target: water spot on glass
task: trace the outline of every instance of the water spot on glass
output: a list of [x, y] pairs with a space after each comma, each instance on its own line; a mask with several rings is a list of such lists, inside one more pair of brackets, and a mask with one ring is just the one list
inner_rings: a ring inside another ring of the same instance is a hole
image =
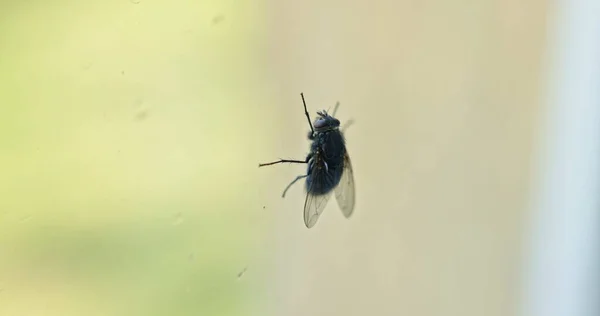
[[181, 212], [177, 212], [179, 213], [175, 214], [172, 225], [175, 226], [180, 225], [183, 221], [183, 213]]
[[219, 15], [214, 16], [212, 20], [212, 24], [215, 25], [220, 23], [224, 21], [225, 17], [225, 16], [221, 14], [217, 14]]
[[188, 259], [190, 262], [195, 260], [195, 255], [194, 253], [190, 253], [188, 257]]
[[237, 278], [239, 279], [244, 275], [247, 270], [247, 266], [245, 267], [237, 274]]
[[149, 113], [149, 109], [145, 107], [144, 106], [144, 101], [142, 97], [136, 99], [133, 103], [133, 105], [137, 112], [135, 116], [135, 120], [138, 121], [142, 121], [146, 119], [148, 117]]
[[137, 121], [141, 121], [145, 120], [148, 116], [148, 110], [144, 109], [145, 110], [141, 110], [136, 114], [135, 118]]

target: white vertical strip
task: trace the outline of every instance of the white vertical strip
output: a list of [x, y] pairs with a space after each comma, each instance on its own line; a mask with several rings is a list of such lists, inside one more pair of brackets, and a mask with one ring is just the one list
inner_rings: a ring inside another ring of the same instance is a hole
[[527, 231], [529, 239], [526, 250], [525, 279], [522, 316], [600, 316], [600, 213], [600, 0], [556, 0], [554, 9], [555, 23], [549, 27], [549, 49], [546, 90], [544, 110], [547, 114], [542, 138], [541, 151], [536, 153], [535, 172], [532, 201], [533, 213]]

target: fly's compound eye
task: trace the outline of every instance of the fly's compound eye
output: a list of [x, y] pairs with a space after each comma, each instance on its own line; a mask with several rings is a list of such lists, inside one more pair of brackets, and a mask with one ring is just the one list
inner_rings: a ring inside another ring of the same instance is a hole
[[319, 118], [315, 121], [314, 126], [316, 128], [323, 128], [327, 126], [327, 120], [323, 118]]

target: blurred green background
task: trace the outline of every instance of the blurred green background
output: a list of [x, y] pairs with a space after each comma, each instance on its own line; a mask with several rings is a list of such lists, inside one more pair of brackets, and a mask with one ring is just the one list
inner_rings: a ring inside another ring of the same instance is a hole
[[[139, 0], [77, 1], [60, 0], [0, 3], [0, 315], [368, 315], [512, 315], [517, 304], [521, 239], [527, 196], [532, 133], [537, 119], [546, 1], [315, 1], [159, 1]], [[357, 184], [357, 209], [350, 221], [343, 218], [333, 200], [315, 228], [307, 231], [302, 221], [303, 194], [299, 185], [281, 200], [281, 191], [304, 167], [283, 165], [259, 170], [256, 164], [279, 158], [304, 159], [308, 146], [300, 93], [304, 91], [311, 114], [340, 102], [339, 120], [355, 119], [346, 136]]]
[[[265, 137], [267, 131], [258, 129], [261, 107], [250, 104], [261, 98], [256, 86], [264, 30], [263, 13], [254, 3], [234, 1], [183, 1], [163, 2], [139, 1], [67, 1], [18, 1], [0, 5], [0, 197], [0, 315], [239, 315], [252, 306], [250, 282], [236, 277], [252, 260], [269, 220], [258, 201], [256, 168], [258, 162], [256, 140]], [[252, 288], [261, 289], [263, 283], [256, 281]], [[253, 276], [262, 269], [252, 266]]]

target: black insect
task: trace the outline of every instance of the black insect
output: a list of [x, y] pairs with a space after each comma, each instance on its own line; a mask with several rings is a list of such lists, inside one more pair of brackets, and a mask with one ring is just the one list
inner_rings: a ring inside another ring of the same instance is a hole
[[329, 115], [327, 111], [317, 112], [318, 117], [312, 125], [303, 94], [301, 93], [305, 113], [311, 130], [307, 138], [312, 141], [310, 151], [305, 160], [282, 160], [258, 165], [260, 167], [282, 163], [308, 163], [307, 174], [296, 177], [285, 189], [282, 196], [284, 198], [288, 189], [299, 180], [306, 178], [305, 184], [306, 194], [304, 209], [304, 224], [309, 228], [314, 226], [324, 209], [331, 195], [335, 191], [336, 200], [342, 212], [347, 219], [353, 213], [355, 201], [355, 189], [351, 162], [346, 149], [343, 133], [340, 129], [340, 121], [334, 117], [338, 107], [339, 103], [334, 108], [333, 115]]

